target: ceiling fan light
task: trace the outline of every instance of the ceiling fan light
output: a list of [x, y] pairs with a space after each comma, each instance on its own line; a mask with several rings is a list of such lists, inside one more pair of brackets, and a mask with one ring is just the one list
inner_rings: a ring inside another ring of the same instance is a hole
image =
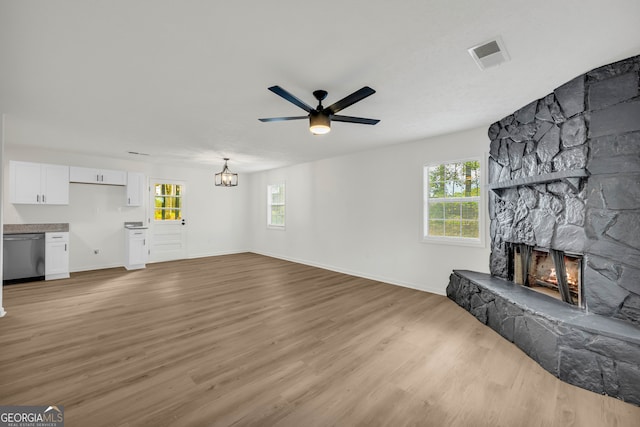
[[223, 169], [220, 173], [215, 174], [215, 186], [220, 186], [227, 187], [238, 186], [238, 173], [232, 173], [229, 169], [227, 165], [228, 158], [224, 158], [225, 162]]
[[330, 132], [330, 119], [328, 115], [320, 113], [315, 114], [310, 114], [310, 127], [309, 129], [312, 134], [317, 135], [325, 134]]

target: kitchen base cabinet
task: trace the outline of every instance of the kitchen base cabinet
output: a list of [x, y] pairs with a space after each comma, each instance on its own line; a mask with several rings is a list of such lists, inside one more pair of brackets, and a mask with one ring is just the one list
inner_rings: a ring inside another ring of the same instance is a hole
[[50, 233], [45, 233], [45, 280], [50, 280], [68, 278], [70, 277], [69, 270], [69, 232], [52, 232]]
[[135, 229], [126, 229], [126, 236], [125, 267], [127, 270], [131, 270], [145, 268], [148, 257], [148, 251], [146, 241], [147, 240], [146, 233], [146, 229], [140, 228]]

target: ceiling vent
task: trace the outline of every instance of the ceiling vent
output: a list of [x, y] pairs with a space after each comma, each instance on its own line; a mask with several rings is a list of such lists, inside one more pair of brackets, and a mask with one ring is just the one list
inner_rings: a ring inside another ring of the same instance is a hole
[[468, 49], [468, 51], [481, 70], [502, 64], [510, 59], [510, 58], [508, 53], [500, 36], [480, 44]]

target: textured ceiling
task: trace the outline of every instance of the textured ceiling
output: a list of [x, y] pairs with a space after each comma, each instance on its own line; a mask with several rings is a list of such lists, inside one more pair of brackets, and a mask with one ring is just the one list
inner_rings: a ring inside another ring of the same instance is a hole
[[[193, 162], [218, 167], [227, 156], [234, 171], [251, 172], [424, 138], [490, 124], [587, 70], [640, 53], [639, 0], [490, 1], [412, 0], [397, 1], [367, 0], [304, 2], [297, 0], [251, 1], [175, 0], [46, 1], [0, 0], [0, 108], [7, 114], [6, 137], [7, 143], [50, 147], [129, 159], [128, 151], [149, 153], [148, 162]], [[267, 87], [278, 84], [313, 106], [313, 89], [328, 90], [326, 106], [367, 84], [378, 92], [340, 114], [382, 119], [376, 127], [334, 122], [330, 135], [312, 136], [305, 121], [260, 123], [258, 117], [305, 115], [303, 111], [268, 91]], [[501, 34], [512, 61], [481, 72], [466, 49]]]

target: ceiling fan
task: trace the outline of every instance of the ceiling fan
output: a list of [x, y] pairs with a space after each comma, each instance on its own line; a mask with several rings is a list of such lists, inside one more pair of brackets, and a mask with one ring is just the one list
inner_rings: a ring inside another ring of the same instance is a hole
[[327, 91], [323, 90], [317, 90], [313, 92], [314, 97], [318, 100], [319, 104], [316, 108], [310, 106], [284, 89], [279, 86], [272, 86], [267, 89], [308, 112], [309, 114], [305, 116], [297, 116], [266, 118], [258, 119], [263, 122], [285, 121], [292, 120], [309, 119], [310, 125], [309, 130], [314, 134], [327, 134], [330, 130], [330, 122], [333, 121], [373, 125], [377, 124], [380, 120], [374, 119], [337, 115], [336, 113], [369, 96], [375, 93], [375, 90], [367, 86], [360, 89], [327, 107], [322, 106], [322, 101], [327, 97]]

